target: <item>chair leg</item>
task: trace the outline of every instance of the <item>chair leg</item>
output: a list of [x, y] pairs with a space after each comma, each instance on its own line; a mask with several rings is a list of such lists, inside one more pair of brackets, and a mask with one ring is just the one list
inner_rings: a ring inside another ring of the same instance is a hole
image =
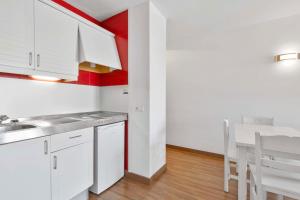
[[229, 192], [229, 177], [228, 173], [224, 173], [224, 192]]
[[[228, 193], [229, 191], [229, 185], [228, 181], [229, 183], [228, 179], [227, 182], [224, 182], [224, 192]], [[226, 180], [225, 179], [225, 181], [226, 181]]]
[[267, 192], [265, 191], [263, 191], [263, 200], [267, 200]]
[[284, 200], [284, 196], [279, 194], [277, 196], [277, 200]]
[[251, 173], [250, 178], [250, 200], [255, 200], [254, 197], [254, 186], [255, 188], [254, 181]]
[[230, 164], [227, 159], [224, 159], [224, 192], [229, 192], [229, 188], [230, 172]]

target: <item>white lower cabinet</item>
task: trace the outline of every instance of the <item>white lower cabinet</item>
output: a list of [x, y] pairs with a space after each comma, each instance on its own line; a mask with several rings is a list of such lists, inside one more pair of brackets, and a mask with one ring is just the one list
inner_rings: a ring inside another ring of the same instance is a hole
[[88, 189], [93, 183], [93, 170], [94, 148], [94, 127], [65, 133], [24, 141], [4, 145], [0, 145], [0, 200], [18, 200], [22, 199], [27, 200], [88, 200]]
[[88, 200], [88, 189], [93, 183], [93, 165], [94, 127], [70, 132], [24, 141], [4, 145], [0, 145], [0, 200]]
[[50, 164], [49, 141], [50, 137], [45, 137], [36, 139], [13, 143], [5, 145], [0, 146], [0, 200], [18, 200], [22, 199], [27, 200], [51, 200], [51, 195]]
[[[53, 138], [51, 146], [62, 146], [62, 149], [51, 153], [51, 169], [52, 191], [52, 200], [69, 200], [75, 197], [89, 188], [93, 183], [93, 128], [88, 129], [84, 129], [81, 131], [71, 132], [57, 135]], [[63, 143], [68, 144], [73, 146], [63, 145]]]

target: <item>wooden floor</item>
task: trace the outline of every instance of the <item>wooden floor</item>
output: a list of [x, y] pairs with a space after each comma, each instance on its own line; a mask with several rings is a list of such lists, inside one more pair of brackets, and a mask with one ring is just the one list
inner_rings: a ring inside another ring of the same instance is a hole
[[[90, 200], [237, 200], [237, 182], [233, 181], [230, 185], [230, 193], [223, 193], [223, 159], [207, 155], [188, 152], [185, 152], [181, 150], [167, 148], [167, 170], [165, 174], [161, 176], [159, 180], [155, 181], [152, 185], [146, 185], [130, 179], [124, 178], [111, 188], [99, 196], [91, 194], [90, 196]], [[274, 196], [270, 195], [268, 199], [275, 200]]]

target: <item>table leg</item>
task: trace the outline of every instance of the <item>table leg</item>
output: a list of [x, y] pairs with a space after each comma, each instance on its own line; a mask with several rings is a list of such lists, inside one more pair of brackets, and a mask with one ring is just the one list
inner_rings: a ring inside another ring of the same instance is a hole
[[238, 200], [246, 200], [247, 198], [247, 148], [245, 147], [238, 147]]

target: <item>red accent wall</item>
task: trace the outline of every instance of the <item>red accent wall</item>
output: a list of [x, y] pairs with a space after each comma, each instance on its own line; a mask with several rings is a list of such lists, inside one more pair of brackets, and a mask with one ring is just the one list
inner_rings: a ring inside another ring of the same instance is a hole
[[103, 21], [102, 20], [101, 26], [106, 29], [114, 33], [115, 33], [116, 37], [115, 38], [118, 51], [122, 67], [122, 70], [116, 70], [111, 73], [105, 74], [100, 74], [101, 84], [101, 86], [120, 85], [128, 85], [128, 11], [124, 11], [124, 12], [118, 14], [110, 18]]
[[127, 10], [123, 12], [109, 18], [103, 21], [102, 20], [101, 26], [106, 29], [112, 32], [121, 37], [128, 39], [128, 12]]

